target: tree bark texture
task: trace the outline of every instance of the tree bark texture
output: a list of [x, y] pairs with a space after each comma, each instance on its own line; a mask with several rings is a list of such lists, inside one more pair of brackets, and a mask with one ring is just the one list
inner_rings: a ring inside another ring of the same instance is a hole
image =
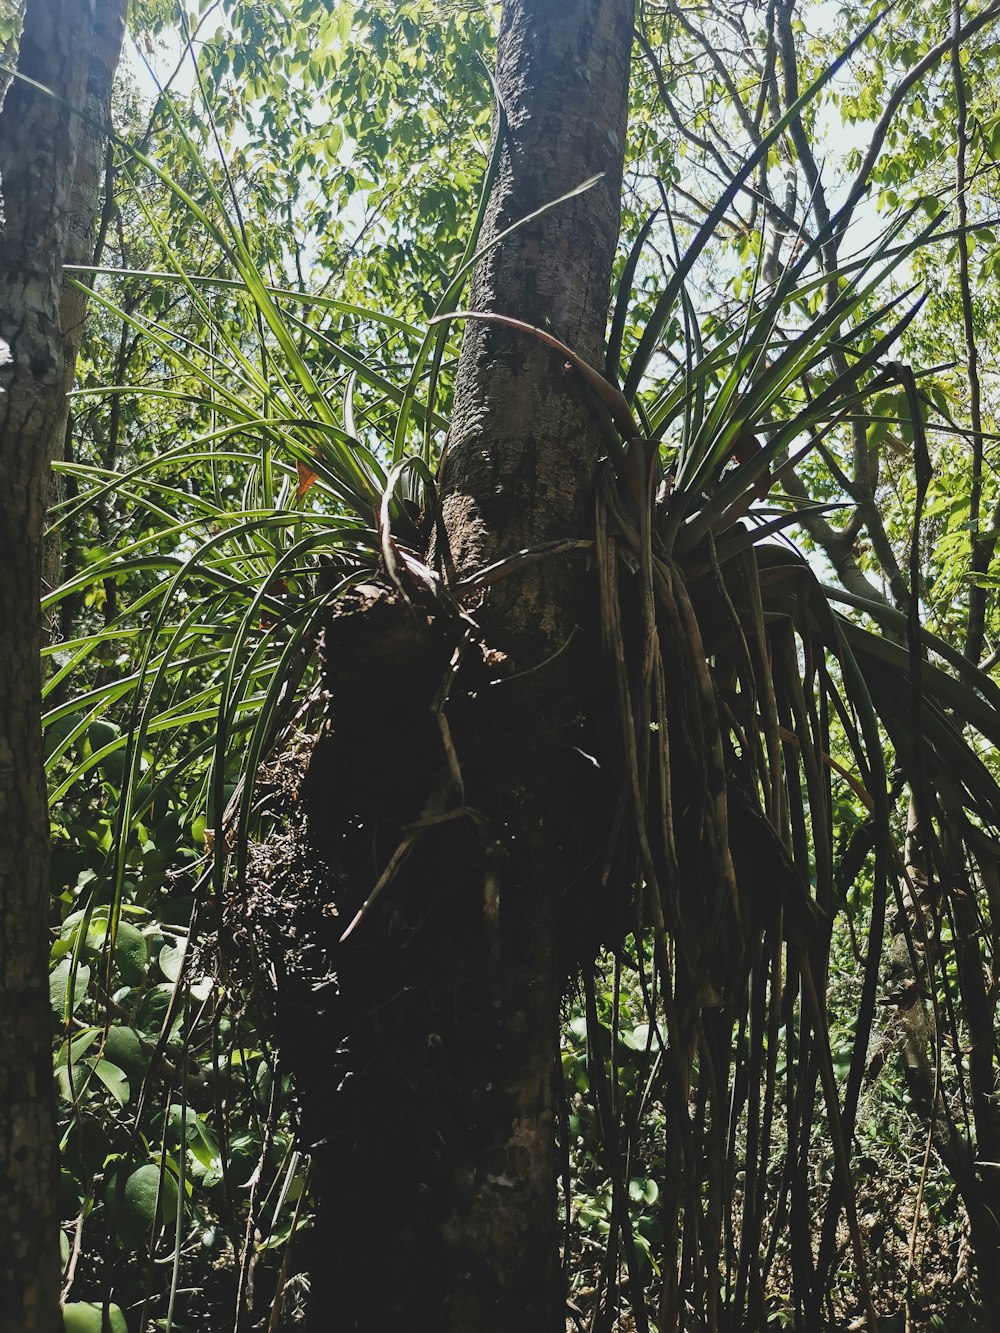
[[[71, 227], [73, 180], [83, 123], [72, 107], [83, 107], [98, 4], [93, 0], [28, 0], [20, 44], [18, 72], [58, 94], [53, 98], [17, 79], [8, 90], [0, 119], [0, 163], [4, 208], [0, 261], [0, 336], [9, 346], [13, 361], [0, 371], [0, 608], [0, 1327], [25, 1333], [60, 1328], [54, 1117], [48, 984], [48, 821], [40, 720], [39, 599], [45, 506], [52, 454], [64, 415], [67, 366], [61, 312], [62, 267]], [[103, 7], [122, 23], [122, 5], [117, 1]]]
[[[318, 1225], [316, 1289], [334, 1294], [340, 1328], [419, 1327], [462, 1333], [563, 1333], [565, 1314], [557, 1206], [556, 1099], [561, 991], [571, 963], [566, 926], [587, 922], [581, 896], [597, 885], [613, 799], [603, 773], [581, 750], [588, 696], [595, 694], [596, 613], [586, 614], [588, 572], [579, 556], [562, 554], [531, 563], [469, 602], [477, 632], [415, 591], [412, 603], [373, 586], [339, 599], [325, 631], [324, 670], [331, 705], [301, 792], [307, 833], [271, 888], [253, 881], [229, 915], [239, 945], [248, 933], [260, 975], [271, 976], [280, 1045], [296, 1074], [324, 1203]], [[483, 240], [597, 175], [595, 187], [544, 214], [492, 249], [475, 275], [470, 309], [502, 313], [543, 327], [600, 367], [620, 211], [633, 0], [507, 0], [502, 13], [496, 78], [508, 122]], [[600, 434], [591, 405], [563, 358], [523, 333], [468, 324], [441, 487], [448, 552], [437, 545], [442, 567], [463, 576], [530, 546], [590, 534]], [[345, 939], [340, 936], [377, 883], [378, 898]]]
[[[529, 0], [505, 5], [499, 39], [496, 84], [509, 124], [481, 241], [485, 244], [521, 219], [599, 174], [596, 185], [515, 231], [485, 257], [475, 275], [468, 309], [511, 316], [546, 329], [601, 371], [612, 265], [618, 236], [633, 8], [623, 0], [580, 0], [566, 4]], [[588, 526], [599, 437], [592, 405], [558, 353], [521, 332], [470, 321], [465, 334], [448, 445], [442, 471], [443, 512], [453, 557], [460, 573], [549, 540], [582, 533]], [[565, 565], [548, 563], [497, 591], [489, 616], [502, 634], [557, 646], [575, 621]]]
[[[125, 0], [96, 0], [93, 36], [88, 58], [83, 108], [85, 116], [81, 126], [67, 216], [66, 245], [62, 263], [80, 266], [94, 262], [99, 208], [112, 209], [111, 172], [106, 170], [106, 150], [111, 152], [105, 127], [109, 124], [112, 90], [125, 32]], [[85, 293], [65, 282], [62, 289], [61, 312], [66, 392], [72, 388], [76, 357], [79, 349], [89, 301]], [[43, 588], [46, 593], [58, 585], [63, 577], [62, 547], [58, 534], [48, 535], [43, 551]], [[54, 460], [66, 458], [71, 427], [69, 400], [65, 398], [61, 419], [54, 429]], [[48, 499], [51, 505], [64, 498], [63, 478], [52, 473]], [[55, 636], [51, 613], [43, 622], [42, 633], [46, 643]], [[110, 214], [106, 211], [101, 230], [105, 230]]]
[[[583, 903], [579, 883], [604, 850], [590, 844], [587, 775], [553, 759], [574, 752], [594, 682], [595, 643], [585, 608], [587, 578], [577, 558], [556, 555], [496, 584], [474, 611], [488, 643], [508, 657], [496, 693], [497, 771], [507, 767], [514, 778], [498, 806], [508, 811], [496, 888], [493, 976], [496, 1060], [487, 1085], [495, 1103], [491, 1144], [483, 1146], [502, 1169], [478, 1167], [468, 1203], [454, 1221], [489, 1280], [480, 1291], [468, 1286], [460, 1327], [509, 1327], [526, 1314], [523, 1292], [538, 1290], [538, 1308], [527, 1320], [530, 1328], [563, 1328], [564, 1316], [557, 1265], [555, 1121], [560, 992], [565, 979], [565, 936]], [[543, 328], [602, 371], [611, 275], [619, 228], [633, 11], [630, 0], [525, 0], [503, 6], [495, 82], [506, 116], [500, 163], [481, 239], [486, 243], [543, 206], [597, 176], [596, 184], [518, 229], [490, 251], [474, 274], [469, 310], [508, 315]], [[442, 511], [451, 557], [460, 577], [525, 549], [590, 533], [600, 433], [591, 401], [560, 355], [523, 332], [473, 321], [466, 326], [449, 439], [441, 475]]]

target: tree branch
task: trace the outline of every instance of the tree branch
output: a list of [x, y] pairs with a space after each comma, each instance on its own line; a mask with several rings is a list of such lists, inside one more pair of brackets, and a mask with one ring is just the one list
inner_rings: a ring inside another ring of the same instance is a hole
[[[855, 177], [846, 201], [839, 214], [838, 239], [846, 232], [855, 208], [865, 191], [893, 119], [907, 93], [946, 55], [953, 49], [954, 37], [950, 35], [935, 46], [902, 77], [889, 97], [873, 132], [868, 149]], [[970, 20], [961, 33], [962, 42], [966, 41], [995, 19], [1000, 18], [1000, 0], [995, 0], [975, 18]]]

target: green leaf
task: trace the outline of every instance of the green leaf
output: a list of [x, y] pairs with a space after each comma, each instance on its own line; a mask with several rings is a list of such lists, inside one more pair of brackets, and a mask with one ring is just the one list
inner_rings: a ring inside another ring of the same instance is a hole
[[185, 952], [185, 941], [180, 941], [176, 944], [167, 944], [161, 949], [157, 961], [161, 971], [171, 982], [176, 982], [180, 974]]
[[90, 968], [82, 963], [77, 965], [74, 972], [72, 957], [64, 957], [50, 973], [49, 986], [51, 1007], [60, 1016], [74, 1013], [85, 996], [91, 974]]
[[98, 720], [91, 723], [87, 730], [88, 740], [92, 750], [96, 751], [110, 744], [120, 736], [121, 732], [120, 726], [104, 720]]
[[166, 1170], [162, 1172], [156, 1163], [147, 1163], [129, 1174], [123, 1183], [119, 1176], [110, 1181], [111, 1194], [117, 1207], [117, 1230], [120, 1243], [127, 1249], [137, 1249], [147, 1245], [154, 1230], [174, 1220], [177, 1213], [177, 1184], [171, 1172]]
[[651, 1204], [655, 1203], [659, 1194], [658, 1186], [654, 1180], [647, 1178], [633, 1178], [629, 1184], [629, 1194], [631, 1199], [636, 1202], [644, 1202]]
[[104, 1307], [101, 1303], [87, 1302], [71, 1302], [63, 1306], [63, 1319], [64, 1333], [128, 1333], [128, 1327], [122, 1310], [115, 1304], [109, 1304], [107, 1308], [108, 1320], [104, 1323]]
[[124, 1072], [133, 1090], [140, 1085], [149, 1067], [150, 1059], [135, 1029], [127, 1026], [115, 1026], [109, 1029], [103, 1049], [104, 1058]]
[[115, 936], [114, 951], [114, 961], [118, 969], [123, 984], [132, 987], [138, 986], [144, 979], [148, 960], [148, 949], [145, 935], [133, 925], [124, 921], [119, 921]]
[[73, 1033], [61, 1046], [55, 1061], [56, 1069], [65, 1066], [72, 1060], [73, 1064], [81, 1059], [93, 1043], [97, 1040], [101, 1033], [101, 1028], [94, 1027]]
[[120, 1068], [106, 1060], [94, 1057], [85, 1061], [116, 1100], [122, 1105], [128, 1100], [130, 1093], [128, 1079]]

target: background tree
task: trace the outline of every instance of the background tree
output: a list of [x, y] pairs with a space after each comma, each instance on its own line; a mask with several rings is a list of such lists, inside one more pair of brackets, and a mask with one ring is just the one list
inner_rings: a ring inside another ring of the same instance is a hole
[[[993, 233], [974, 226], [994, 212], [990, 193], [992, 104], [984, 62], [995, 48], [995, 8], [941, 7], [934, 25], [906, 5], [869, 35], [863, 81], [830, 90], [829, 100], [853, 133], [871, 121], [871, 137], [819, 167], [815, 108], [802, 113], [781, 147], [783, 178], [777, 191], [763, 170], [744, 191], [747, 209], [731, 216], [734, 245], [760, 244], [763, 271], [769, 273], [794, 235], [813, 234], [833, 216], [838, 224], [821, 257], [829, 269], [850, 249], [870, 182], [882, 207], [919, 206], [921, 217], [949, 211], [958, 228], [913, 261], [929, 292], [928, 308], [908, 341], [929, 368], [920, 391], [931, 409], [936, 479], [931, 482], [927, 510], [933, 519], [934, 551], [926, 548], [921, 596], [928, 598], [928, 624], [965, 643], [974, 660], [982, 656], [986, 592], [981, 572], [959, 588], [953, 575], [989, 558], [991, 524], [980, 533], [984, 496], [993, 492], [985, 466], [994, 367], [976, 332], [975, 303], [988, 300], [988, 288], [971, 284], [977, 248], [988, 265]], [[816, 52], [832, 49], [806, 29], [811, 15], [799, 5], [770, 6], [756, 41], [740, 15], [711, 10], [697, 21], [673, 7], [664, 21], [679, 45], [665, 63], [648, 39], [643, 51], [680, 143], [702, 172], [732, 175], [739, 163], [721, 132], [724, 123], [757, 137], [793, 100]], [[905, 569], [913, 540], [912, 486], [897, 479], [880, 454], [889, 448], [906, 457], [915, 444], [904, 393], [887, 392], [826, 444], [835, 454], [840, 481], [831, 491], [829, 470], [812, 460], [784, 477], [787, 491], [805, 501], [846, 494], [852, 505], [843, 520], [817, 512], [803, 515], [803, 526], [858, 606], [890, 605], [907, 615], [913, 595]], [[883, 1042], [901, 1047], [910, 1094], [974, 1219], [993, 1215], [992, 1176], [974, 1170], [975, 1144], [990, 1159], [994, 1123], [986, 1108], [993, 1094], [995, 1053], [978, 1065], [980, 1124], [975, 1131], [967, 1114], [943, 1107], [948, 1098], [935, 1074], [943, 1036], [927, 1002], [927, 946], [912, 941], [923, 933], [920, 916], [962, 915], [962, 874], [954, 865], [937, 885], [912, 861], [890, 924], [894, 937]], [[957, 968], [976, 1048], [996, 1052], [981, 968]], [[988, 1222], [973, 1225], [987, 1273], [996, 1242]], [[911, 807], [911, 850], [930, 835]], [[720, 109], [697, 119], [697, 100]], [[951, 458], [952, 440], [964, 457], [957, 473]], [[689, 207], [706, 208], [690, 190], [684, 191]], [[945, 511], [959, 520], [957, 529], [940, 523]], [[950, 348], [965, 346], [965, 355], [952, 362]]]

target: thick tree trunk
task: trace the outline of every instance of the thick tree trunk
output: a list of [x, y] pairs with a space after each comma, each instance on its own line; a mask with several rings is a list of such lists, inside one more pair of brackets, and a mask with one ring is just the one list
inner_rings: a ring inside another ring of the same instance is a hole
[[[585, 916], [578, 895], [599, 877], [613, 797], [579, 746], [596, 651], [595, 613], [585, 616], [587, 571], [580, 556], [557, 554], [526, 565], [469, 604], [481, 633], [462, 644], [467, 623], [415, 595], [417, 612], [393, 594], [367, 588], [339, 601], [324, 638], [330, 717], [313, 753], [302, 799], [309, 833], [278, 877], [229, 910], [236, 931], [247, 918], [264, 972], [275, 976], [278, 1035], [298, 1078], [306, 1129], [322, 1142], [315, 1158], [324, 1205], [318, 1231], [316, 1288], [335, 1304], [338, 1327], [372, 1330], [406, 1325], [465, 1333], [562, 1333], [565, 1316], [556, 1193], [556, 1090], [560, 998], [569, 956], [565, 923]], [[599, 184], [518, 231], [488, 254], [476, 276], [469, 307], [537, 323], [600, 366], [617, 232], [626, 122], [633, 0], [508, 0], [503, 9], [496, 79], [509, 123], [485, 229], [486, 239], [598, 174]], [[442, 568], [464, 576], [527, 547], [590, 533], [599, 433], [593, 410], [561, 357], [523, 334], [469, 325], [461, 361], [451, 441], [440, 479], [449, 552], [438, 542]], [[377, 881], [379, 899], [343, 941], [341, 934]]]
[[0, 336], [11, 349], [12, 362], [0, 372], [0, 616], [0, 1327], [26, 1333], [60, 1326], [54, 1119], [48, 986], [48, 822], [40, 724], [39, 605], [43, 525], [50, 464], [64, 411], [66, 364], [60, 315], [62, 264], [67, 247], [72, 183], [82, 122], [67, 106], [82, 106], [95, 25], [95, 0], [29, 0], [20, 45], [19, 72], [57, 93], [59, 101], [18, 80], [9, 89], [0, 118], [0, 162], [5, 218], [0, 247]]
[[[489, 644], [506, 655], [495, 720], [504, 753], [510, 736], [526, 737], [516, 754], [516, 818], [510, 821], [498, 889], [496, 1066], [489, 1077], [500, 1098], [491, 1143], [483, 1146], [503, 1169], [479, 1170], [468, 1206], [456, 1221], [492, 1282], [469, 1292], [463, 1327], [513, 1328], [526, 1287], [540, 1292], [530, 1328], [563, 1328], [564, 1316], [557, 1272], [554, 1135], [560, 991], [565, 961], [564, 935], [581, 904], [571, 901], [581, 878], [580, 847], [596, 862], [604, 848], [589, 845], [585, 774], [550, 762], [561, 746], [569, 751], [586, 710], [585, 693], [594, 680], [594, 640], [584, 630], [586, 576], [578, 557], [557, 554], [495, 584], [474, 612]], [[633, 14], [631, 0], [530, 1], [505, 4], [498, 45], [497, 86], [509, 126], [484, 231], [485, 241], [596, 175], [598, 184], [518, 230], [490, 252], [475, 274], [470, 310], [514, 316], [549, 331], [601, 371], [612, 265], [618, 236]], [[521, 550], [590, 533], [599, 432], [592, 405], [559, 354], [522, 332], [472, 321], [464, 336], [448, 450], [442, 471], [443, 516], [452, 560], [460, 578]]]

